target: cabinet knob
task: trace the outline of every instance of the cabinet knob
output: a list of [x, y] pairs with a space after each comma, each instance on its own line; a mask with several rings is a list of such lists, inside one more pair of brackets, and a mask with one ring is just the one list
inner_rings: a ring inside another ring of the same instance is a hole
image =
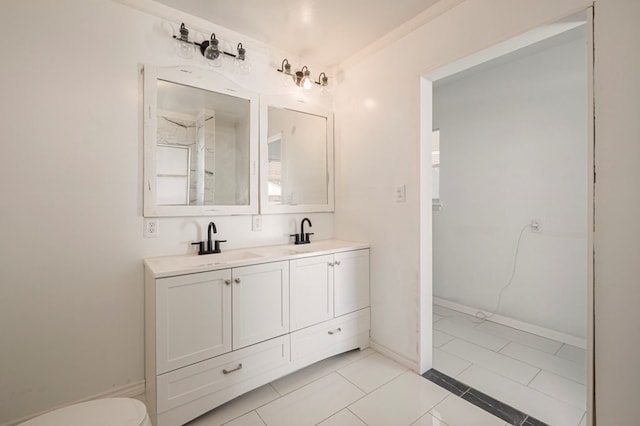
[[336, 265], [340, 265], [341, 263], [342, 262], [338, 260], [333, 263]]
[[231, 280], [229, 279], [228, 279], [224, 280], [224, 281], [226, 285], [230, 285], [231, 284]]
[[241, 279], [239, 278], [235, 278], [234, 281], [235, 283], [239, 284], [241, 281]]
[[342, 331], [341, 328], [337, 328], [337, 329], [329, 331], [328, 332], [329, 335], [333, 335], [338, 333]]
[[231, 373], [239, 370], [242, 369], [242, 363], [239, 363], [237, 367], [234, 368], [229, 370], [225, 369], [222, 370], [223, 374], [229, 374]]
[[330, 267], [333, 267], [334, 265], [334, 263], [333, 262], [329, 262], [326, 264]]

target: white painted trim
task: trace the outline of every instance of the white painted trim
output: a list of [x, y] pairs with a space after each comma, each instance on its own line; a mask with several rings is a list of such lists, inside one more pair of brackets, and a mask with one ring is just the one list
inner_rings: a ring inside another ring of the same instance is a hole
[[595, 221], [594, 215], [595, 201], [595, 107], [594, 84], [594, 6], [587, 8], [587, 65], [588, 87], [588, 160], [587, 176], [588, 188], [588, 220], [589, 228], [587, 232], [587, 252], [588, 256], [587, 289], [587, 305], [588, 309], [587, 322], [587, 408], [586, 420], [587, 426], [593, 426], [595, 422], [595, 363], [594, 357], [595, 351], [595, 329], [594, 324], [595, 318], [594, 301], [595, 273], [594, 266], [595, 258], [594, 243]]
[[586, 339], [578, 337], [522, 321], [492, 313], [481, 309], [471, 307], [439, 298], [433, 296], [433, 303], [437, 305], [463, 313], [474, 316], [478, 313], [491, 317], [487, 320], [526, 332], [557, 341], [581, 348], [586, 350]]
[[92, 400], [108, 398], [114, 398], [119, 397], [126, 398], [139, 396], [144, 394], [145, 390], [145, 381], [144, 379], [97, 394], [80, 399], [70, 403], [64, 404], [36, 413], [17, 419], [1, 424], [0, 426], [15, 426], [34, 418], [52, 411], [76, 404]]
[[369, 341], [369, 345], [372, 349], [393, 360], [418, 373], [418, 366], [415, 360], [411, 360], [396, 352], [386, 347], [381, 345], [370, 339]]
[[369, 45], [360, 50], [352, 56], [348, 58], [339, 65], [343, 69], [347, 69], [353, 66], [369, 56], [392, 44], [445, 13], [464, 2], [464, 0], [441, 0], [409, 20], [395, 28]]
[[516, 36], [512, 38], [470, 55], [427, 73], [425, 77], [432, 81], [436, 81], [502, 56], [513, 52], [541, 41], [560, 34], [585, 24], [584, 20], [576, 20], [572, 21], [558, 22], [539, 27]]

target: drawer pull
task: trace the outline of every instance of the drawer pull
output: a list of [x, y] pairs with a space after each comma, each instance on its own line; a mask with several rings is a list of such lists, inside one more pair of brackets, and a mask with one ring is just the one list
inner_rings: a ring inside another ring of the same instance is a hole
[[338, 328], [335, 330], [328, 331], [329, 336], [330, 335], [333, 335], [338, 333], [342, 331], [341, 328]]
[[243, 368], [242, 363], [239, 363], [237, 367], [234, 368], [229, 370], [225, 369], [222, 370], [225, 375], [239, 370]]

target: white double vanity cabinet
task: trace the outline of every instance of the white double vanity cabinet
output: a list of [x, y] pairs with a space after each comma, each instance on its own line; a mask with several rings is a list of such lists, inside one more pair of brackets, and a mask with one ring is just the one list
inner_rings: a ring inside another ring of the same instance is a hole
[[369, 248], [366, 244], [328, 240], [297, 246], [292, 245], [251, 248], [201, 256], [193, 255], [151, 258], [145, 260], [145, 341], [146, 401], [155, 426], [173, 426], [180, 425], [242, 394], [317, 361], [345, 351], [368, 347], [370, 323], [369, 302]]

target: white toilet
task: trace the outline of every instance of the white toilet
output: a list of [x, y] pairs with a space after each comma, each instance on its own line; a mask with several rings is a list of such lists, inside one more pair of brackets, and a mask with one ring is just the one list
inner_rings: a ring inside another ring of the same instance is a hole
[[140, 401], [129, 398], [106, 398], [76, 404], [52, 411], [23, 423], [19, 426], [84, 426], [88, 425], [97, 426], [152, 426], [145, 405]]

